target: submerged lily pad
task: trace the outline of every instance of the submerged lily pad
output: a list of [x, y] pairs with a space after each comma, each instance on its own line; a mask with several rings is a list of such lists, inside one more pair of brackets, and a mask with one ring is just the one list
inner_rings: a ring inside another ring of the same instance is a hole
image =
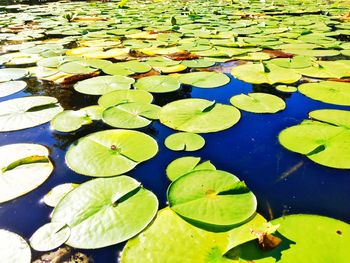
[[284, 101], [280, 98], [274, 95], [269, 94], [265, 93], [248, 93], [247, 95], [243, 94], [236, 95], [230, 98], [231, 104], [240, 109], [245, 111], [257, 113], [275, 113], [284, 109], [285, 109], [286, 105]]
[[11, 95], [20, 91], [27, 87], [27, 83], [23, 81], [8, 81], [10, 82], [6, 82], [0, 83], [0, 97], [3, 97]]
[[177, 130], [195, 133], [204, 133], [215, 132], [227, 129], [231, 127], [239, 121], [240, 117], [240, 112], [234, 107], [227, 105], [217, 103], [202, 99], [183, 99], [168, 104], [163, 107], [160, 112], [160, 121], [165, 125], [176, 130]]
[[156, 105], [145, 103], [133, 102], [125, 103], [110, 107], [103, 112], [102, 118], [104, 122], [113, 127], [118, 128], [131, 128], [129, 129], [145, 127], [150, 124], [154, 120], [158, 119], [158, 113], [161, 108]]
[[194, 72], [190, 73], [187, 73], [179, 75], [178, 80], [182, 83], [190, 85], [201, 88], [214, 88], [226, 85], [230, 82], [230, 78], [226, 75], [222, 73], [212, 72]]
[[94, 133], [81, 138], [72, 144], [68, 150], [66, 156], [67, 165], [76, 172], [85, 175], [99, 177], [105, 177], [117, 175], [124, 173], [132, 169], [138, 164], [155, 156], [158, 151], [158, 146], [156, 141], [151, 137], [141, 132], [129, 130], [107, 130]]
[[55, 207], [64, 196], [69, 192], [76, 188], [80, 184], [69, 183], [66, 183], [55, 186], [54, 188], [53, 188], [44, 196], [43, 201], [45, 204], [51, 207]]
[[2, 146], [0, 148], [0, 203], [2, 203], [14, 199], [27, 193], [39, 187], [51, 174], [54, 168], [48, 157], [49, 153], [46, 147], [36, 144], [25, 144], [13, 144]]
[[350, 162], [348, 156], [350, 156], [350, 112], [341, 110], [317, 110], [309, 113], [309, 115], [315, 120], [311, 121], [305, 121], [298, 125], [290, 127], [282, 131], [279, 135], [279, 140], [282, 145], [289, 150], [300, 153], [304, 155], [313, 161], [322, 165], [340, 169], [350, 169]]
[[81, 81], [74, 85], [74, 89], [79, 92], [82, 93], [92, 95], [103, 95], [110, 92], [117, 90], [126, 90], [131, 88], [131, 83], [132, 85], [135, 81], [135, 80], [131, 78], [123, 76], [100, 76]]
[[134, 236], [143, 230], [151, 221], [156, 214], [158, 207], [158, 201], [155, 195], [151, 192], [143, 188], [139, 182], [127, 176], [120, 176], [111, 178], [100, 178], [86, 182], [67, 194], [59, 203], [55, 208], [52, 217], [52, 222], [66, 225], [70, 230], [70, 235], [66, 244], [76, 248], [93, 249], [108, 246], [122, 242]]
[[166, 173], [168, 178], [172, 181], [174, 181], [180, 177], [186, 174], [194, 171], [203, 170], [216, 170], [215, 166], [209, 161], [207, 161], [200, 163], [201, 159], [200, 157], [186, 156], [187, 157], [183, 157], [176, 159], [169, 164], [166, 169]]
[[25, 240], [22, 237], [15, 233], [2, 229], [0, 229], [0, 256], [2, 261], [10, 263], [10, 262], [17, 263], [30, 263], [31, 261], [31, 251], [29, 246]]
[[135, 83], [134, 87], [139, 90], [144, 90], [150, 92], [159, 93], [163, 93], [175, 91], [179, 89], [180, 88], [180, 84], [176, 78], [171, 76], [167, 76], [167, 75], [163, 76], [159, 75], [160, 76], [152, 76], [141, 78]]
[[98, 103], [100, 105], [105, 108], [109, 108], [109, 107], [125, 103], [137, 102], [140, 103], [148, 104], [152, 102], [153, 98], [152, 94], [146, 91], [142, 90], [119, 90], [112, 92], [104, 95], [99, 98]]
[[165, 146], [171, 150], [178, 151], [195, 151], [200, 149], [204, 146], [205, 142], [204, 138], [198, 134], [192, 133], [183, 132], [179, 132], [179, 133], [172, 134], [165, 139]]
[[328, 103], [339, 105], [350, 106], [350, 83], [337, 82], [333, 81], [324, 81], [316, 83], [306, 83], [299, 86], [298, 89], [304, 95], [313, 99]]
[[32, 96], [26, 97], [13, 99], [5, 101], [0, 103], [0, 132], [20, 130], [40, 125], [44, 123], [48, 122], [57, 114], [63, 110], [59, 104], [56, 98], [44, 96]]
[[216, 170], [202, 170], [192, 172], [180, 177], [170, 185], [167, 192], [167, 196], [170, 208], [177, 213], [186, 219], [196, 224], [215, 229], [225, 229], [232, 228], [247, 221], [252, 217], [256, 210], [257, 202], [255, 196], [248, 188], [245, 183], [240, 181], [237, 177], [227, 172]]

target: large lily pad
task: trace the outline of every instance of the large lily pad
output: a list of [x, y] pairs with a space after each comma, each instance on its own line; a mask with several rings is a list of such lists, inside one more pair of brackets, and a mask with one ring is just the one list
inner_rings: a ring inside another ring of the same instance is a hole
[[84, 175], [100, 177], [112, 176], [121, 174], [133, 169], [136, 165], [153, 157], [158, 152], [158, 146], [156, 141], [151, 137], [141, 132], [128, 130], [107, 130], [105, 131], [93, 133], [78, 140], [71, 145], [66, 155], [66, 162], [69, 167], [76, 172]]
[[142, 90], [119, 90], [109, 93], [108, 93], [100, 97], [98, 101], [98, 104], [105, 108], [106, 108], [120, 104], [127, 103], [135, 102], [147, 104], [151, 103], [153, 101], [153, 97], [152, 94], [146, 91]]
[[0, 256], [2, 261], [4, 262], [13, 263], [30, 263], [31, 261], [31, 251], [29, 246], [25, 240], [22, 237], [15, 233], [2, 229], [0, 229]]
[[305, 121], [298, 125], [290, 127], [282, 131], [279, 135], [279, 140], [282, 145], [289, 150], [303, 154], [316, 163], [330, 167], [342, 169], [350, 169], [350, 163], [349, 159], [350, 153], [350, 111], [334, 110], [319, 110], [308, 113], [315, 121]]
[[316, 78], [338, 78], [349, 77], [350, 75], [350, 65], [347, 61], [341, 60], [337, 61], [319, 61], [311, 66], [306, 68], [300, 69], [295, 69], [295, 71], [303, 75]]
[[161, 93], [169, 92], [178, 90], [180, 88], [180, 84], [176, 78], [171, 76], [166, 75], [164, 76], [152, 76], [141, 78], [136, 82], [134, 86], [136, 89], [148, 91], [148, 92]]
[[202, 99], [183, 99], [168, 104], [163, 107], [160, 112], [160, 121], [165, 125], [176, 130], [177, 130], [195, 133], [204, 133], [215, 132], [227, 129], [231, 127], [239, 121], [240, 117], [240, 112], [234, 107], [217, 103]]
[[177, 213], [186, 219], [198, 224], [207, 227], [220, 230], [234, 227], [247, 221], [252, 217], [256, 210], [257, 203], [254, 194], [248, 189], [246, 185], [235, 176], [227, 172], [216, 170], [203, 170], [201, 171], [194, 171], [185, 175], [180, 177], [169, 186], [167, 194], [170, 208]]
[[13, 80], [17, 80], [22, 78], [28, 75], [29, 73], [27, 70], [19, 68], [3, 68], [5, 69], [0, 69], [0, 82], [10, 81]]
[[30, 96], [32, 97], [27, 97], [8, 100], [0, 103], [0, 132], [20, 130], [40, 125], [49, 121], [57, 114], [63, 110], [58, 103], [56, 98], [44, 96]]
[[333, 81], [324, 81], [316, 83], [306, 83], [299, 86], [298, 89], [304, 95], [313, 99], [328, 103], [340, 105], [350, 106], [350, 83], [337, 82]]
[[26, 82], [22, 81], [8, 81], [10, 82], [6, 82], [0, 83], [0, 97], [4, 97], [18, 92], [22, 90], [27, 86]]
[[230, 82], [230, 78], [226, 75], [222, 73], [212, 72], [193, 72], [191, 73], [186, 73], [179, 76], [178, 79], [180, 82], [186, 84], [201, 88], [214, 88], [219, 87], [225, 85]]
[[118, 128], [139, 128], [144, 127], [150, 124], [154, 120], [158, 119], [158, 115], [160, 108], [159, 106], [146, 103], [133, 102], [129, 103], [125, 103], [114, 106], [109, 108], [104, 111], [102, 117], [103, 121], [113, 127]]
[[51, 174], [54, 168], [48, 157], [49, 153], [46, 147], [36, 144], [25, 144], [11, 144], [0, 147], [0, 203], [14, 199], [27, 193], [39, 187]]
[[192, 133], [183, 132], [179, 132], [171, 135], [166, 138], [164, 143], [166, 147], [172, 150], [177, 151], [195, 151], [200, 149], [204, 146], [205, 142], [204, 138], [198, 134]]
[[101, 95], [117, 90], [126, 90], [131, 88], [131, 83], [132, 85], [135, 81], [135, 80], [131, 78], [123, 76], [98, 76], [100, 77], [96, 77], [81, 81], [74, 85], [74, 89], [77, 91], [81, 93], [92, 95]]
[[274, 95], [269, 94], [265, 93], [249, 93], [248, 95], [242, 94], [236, 95], [230, 98], [231, 104], [240, 109], [245, 111], [257, 113], [275, 113], [284, 109], [285, 109], [286, 105], [284, 101], [280, 98]]
[[55, 208], [52, 217], [52, 222], [62, 223], [70, 229], [70, 235], [66, 243], [71, 246], [85, 249], [98, 248], [108, 246], [125, 241], [142, 231], [151, 221], [156, 214], [158, 207], [158, 201], [155, 195], [151, 192], [143, 188], [139, 182], [127, 176], [120, 176], [111, 178], [101, 178], [86, 182], [67, 194], [59, 203]]

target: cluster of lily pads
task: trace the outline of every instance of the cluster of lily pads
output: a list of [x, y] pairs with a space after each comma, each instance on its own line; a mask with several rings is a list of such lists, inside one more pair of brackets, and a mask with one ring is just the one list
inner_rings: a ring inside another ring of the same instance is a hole
[[[54, 207], [50, 222], [37, 230], [29, 240], [31, 248], [37, 251], [50, 251], [66, 244], [75, 248], [96, 249], [127, 241], [120, 262], [217, 262], [316, 262], [348, 262], [350, 255], [347, 247], [350, 242], [350, 225], [334, 219], [311, 215], [289, 215], [269, 222], [256, 212], [257, 200], [246, 184], [233, 174], [219, 170], [211, 163], [192, 156], [176, 159], [167, 166], [166, 173], [171, 183], [167, 192], [168, 207], [158, 211], [158, 198], [139, 182], [124, 174], [158, 154], [158, 142], [144, 132], [133, 130], [145, 127], [156, 121], [176, 131], [164, 140], [165, 147], [175, 151], [196, 151], [205, 146], [205, 139], [197, 133], [219, 132], [238, 124], [242, 111], [260, 114], [273, 114], [286, 109], [286, 102], [278, 96], [260, 92], [236, 95], [230, 98], [231, 106], [200, 98], [175, 100], [161, 107], [153, 103], [155, 94], [162, 93], [171, 95], [188, 85], [203, 89], [218, 88], [230, 83], [230, 77], [222, 72], [222, 68], [228, 70], [233, 77], [251, 84], [269, 84], [280, 92], [299, 92], [312, 99], [335, 105], [350, 106], [350, 46], [349, 42], [350, 20], [346, 13], [349, 4], [341, 2], [325, 7], [325, 2], [308, 4], [303, 1], [186, 1], [132, 1], [125, 3], [78, 3], [62, 2], [37, 6], [20, 5], [1, 7], [0, 32], [3, 53], [0, 57], [0, 98], [25, 90], [29, 78], [49, 83], [57, 88], [70, 88], [87, 96], [99, 96], [97, 104], [79, 109], [64, 109], [54, 96], [28, 96], [0, 102], [0, 132], [17, 131], [50, 122], [52, 130], [69, 134], [102, 121], [109, 129], [87, 135], [73, 142], [66, 153], [66, 165], [76, 173], [97, 178], [81, 184], [66, 183], [53, 188], [42, 200], [49, 206]], [[310, 119], [280, 132], [278, 141], [287, 149], [304, 155], [318, 164], [339, 169], [350, 169], [350, 113], [346, 110], [320, 109], [309, 113]], [[37, 144], [22, 143], [0, 146], [0, 204], [15, 199], [39, 187], [51, 174], [54, 168], [47, 148]], [[31, 262], [31, 252], [28, 243], [15, 233], [0, 229], [0, 256], [7, 262]]]

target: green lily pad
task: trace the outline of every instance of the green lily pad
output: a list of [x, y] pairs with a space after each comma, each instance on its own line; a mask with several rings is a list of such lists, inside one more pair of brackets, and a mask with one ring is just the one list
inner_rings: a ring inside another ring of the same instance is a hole
[[327, 103], [339, 105], [350, 106], [350, 83], [343, 82], [327, 81], [324, 81], [316, 83], [306, 83], [299, 86], [298, 89], [304, 95], [313, 99]]
[[44, 196], [43, 201], [45, 204], [51, 207], [55, 207], [64, 196], [69, 192], [76, 188], [80, 184], [69, 183], [66, 183], [55, 186], [54, 188], [53, 188]]
[[297, 88], [293, 86], [283, 85], [278, 85], [274, 88], [276, 88], [276, 90], [283, 92], [292, 93], [297, 91], [298, 90]]
[[289, 150], [305, 155], [310, 159], [315, 162], [322, 165], [334, 168], [343, 169], [350, 169], [350, 164], [348, 156], [350, 155], [350, 112], [341, 110], [319, 110], [308, 113], [315, 120], [311, 121], [305, 121], [298, 125], [290, 127], [282, 131], [279, 135], [279, 140], [282, 145]]
[[2, 68], [4, 69], [0, 69], [0, 82], [4, 82], [13, 80], [17, 80], [26, 77], [29, 73], [27, 70], [19, 68]]
[[155, 220], [150, 227], [136, 237], [128, 241], [121, 255], [121, 263], [128, 263], [137, 262], [141, 258], [146, 262], [179, 262], [186, 263], [201, 262], [205, 263], [214, 262], [232, 262], [223, 256], [230, 248], [257, 238], [252, 234], [252, 230], [257, 231], [265, 231], [269, 226], [261, 215], [257, 214], [252, 220], [241, 226], [224, 233], [217, 233], [209, 232], [193, 226], [174, 213], [171, 209], [166, 208], [158, 212]]
[[296, 56], [292, 58], [279, 58], [271, 60], [270, 62], [280, 67], [287, 68], [295, 69], [306, 68], [312, 66], [312, 65], [316, 59], [314, 57], [306, 56]]
[[127, 176], [120, 176], [111, 178], [100, 178], [86, 182], [67, 194], [54, 209], [52, 217], [52, 222], [67, 225], [70, 229], [70, 235], [65, 244], [77, 248], [92, 249], [108, 246], [122, 242], [136, 235], [144, 229], [152, 220], [156, 214], [158, 207], [158, 201], [155, 195], [151, 192], [143, 188], [139, 182]]
[[66, 162], [69, 168], [80, 174], [98, 177], [107, 177], [122, 174], [133, 169], [136, 165], [149, 159], [155, 156], [158, 151], [158, 146], [156, 141], [151, 137], [141, 132], [129, 130], [104, 130], [106, 131], [97, 132], [81, 138], [72, 144], [68, 150], [66, 156]]
[[131, 61], [127, 61], [129, 62], [125, 62], [115, 63], [102, 69], [104, 73], [112, 75], [118, 75], [127, 76], [132, 75], [138, 73], [144, 73], [149, 71], [153, 68], [150, 65], [145, 62]]
[[8, 100], [0, 103], [0, 132], [20, 130], [40, 125], [49, 121], [57, 114], [63, 110], [58, 103], [56, 98], [44, 96], [29, 96], [31, 97], [26, 97]]
[[171, 209], [184, 218], [199, 225], [203, 225], [208, 228], [213, 229], [220, 229], [220, 230], [232, 228], [249, 220], [255, 214], [257, 203], [255, 196], [248, 188], [245, 183], [240, 181], [237, 177], [227, 172], [216, 170], [203, 170], [201, 171], [194, 171], [180, 177], [169, 186], [167, 193], [168, 202]]
[[67, 241], [70, 235], [70, 228], [65, 226], [60, 223], [58, 223], [52, 222], [54, 223], [49, 223], [44, 225], [37, 230], [32, 236], [30, 239], [30, 244], [33, 249], [37, 251], [48, 251], [57, 248]]
[[2, 203], [14, 199], [27, 193], [39, 187], [51, 174], [54, 168], [48, 157], [49, 153], [46, 147], [36, 144], [26, 144], [23, 143], [19, 144], [13, 144], [2, 146], [0, 148], [0, 203]]
[[131, 88], [131, 83], [132, 85], [135, 81], [135, 80], [131, 78], [123, 76], [100, 76], [81, 81], [74, 85], [74, 89], [79, 92], [84, 94], [95, 95], [103, 95], [116, 90], [126, 90]]
[[175, 91], [179, 89], [180, 88], [180, 84], [178, 80], [174, 77], [166, 75], [165, 76], [159, 75], [155, 76], [152, 76], [140, 78], [134, 85], [135, 88], [139, 90], [144, 90], [150, 92], [159, 93], [163, 93]]
[[52, 128], [58, 131], [63, 132], [69, 132], [76, 131], [84, 125], [90, 124], [95, 120], [100, 120], [102, 117], [102, 113], [104, 109], [98, 105], [92, 105], [94, 106], [89, 106], [76, 111], [70, 110], [66, 110], [57, 114], [51, 121]]
[[72, 74], [89, 74], [94, 72], [98, 69], [91, 66], [83, 61], [73, 61], [71, 62], [67, 62], [62, 64], [58, 67], [59, 71]]
[[153, 101], [153, 97], [152, 94], [146, 91], [142, 90], [119, 90], [112, 92], [104, 95], [99, 98], [98, 103], [101, 107], [108, 108], [119, 104], [135, 102], [147, 104], [151, 103]]
[[113, 127], [120, 128], [139, 128], [144, 127], [150, 124], [154, 120], [158, 119], [158, 114], [161, 108], [161, 107], [152, 104], [135, 102], [126, 103], [113, 106], [107, 109], [103, 113], [102, 118], [104, 122]]
[[178, 80], [182, 83], [190, 85], [201, 88], [214, 88], [226, 85], [230, 82], [230, 78], [226, 75], [222, 73], [212, 72], [194, 72], [190, 73], [187, 73], [179, 75]]
[[0, 254], [1, 260], [4, 262], [23, 263], [30, 263], [31, 261], [31, 251], [29, 246], [25, 240], [22, 237], [15, 233], [2, 229], [0, 229]]
[[26, 88], [27, 84], [26, 82], [22, 81], [7, 81], [9, 82], [4, 82], [0, 83], [0, 97], [5, 97], [11, 95], [20, 91]]
[[241, 115], [239, 111], [234, 107], [227, 105], [217, 103], [202, 99], [182, 99], [168, 104], [162, 107], [159, 115], [161, 123], [173, 129], [183, 131], [195, 133], [204, 133], [215, 132], [227, 129], [236, 124], [239, 120]]
[[278, 233], [283, 242], [277, 247], [268, 251], [261, 250], [255, 242], [249, 242], [237, 248], [232, 259], [241, 262], [273, 263], [278, 262], [297, 262], [303, 263], [316, 262], [323, 263], [332, 262], [345, 263], [349, 261], [350, 257], [350, 253], [348, 249], [348, 245], [350, 241], [350, 225], [338, 220], [322, 216], [302, 214], [297, 215], [289, 215], [270, 221], [274, 224], [279, 224]]
[[216, 170], [216, 167], [209, 161], [207, 161], [200, 163], [201, 159], [202, 158], [190, 156], [185, 156], [187, 157], [183, 157], [176, 159], [169, 164], [166, 169], [166, 173], [168, 178], [172, 181], [174, 181], [180, 177], [186, 174], [194, 171], [203, 170]]
[[181, 62], [181, 63], [187, 67], [192, 68], [203, 68], [210, 67], [216, 64], [215, 63], [215, 62], [204, 59], [198, 59], [194, 60], [185, 60]]
[[318, 61], [316, 62], [311, 66], [307, 68], [299, 69], [295, 69], [295, 71], [305, 76], [307, 76], [317, 78], [338, 78], [349, 77], [350, 75], [350, 64], [347, 62], [343, 60], [339, 60], [337, 61]]
[[242, 110], [255, 113], [275, 113], [284, 109], [285, 109], [286, 105], [284, 101], [280, 98], [274, 95], [269, 94], [265, 93], [248, 93], [247, 95], [243, 94], [236, 95], [230, 98], [230, 103], [236, 107]]
[[166, 138], [164, 143], [167, 148], [174, 151], [195, 151], [200, 149], [204, 147], [205, 141], [203, 137], [194, 133], [180, 132], [178, 133], [172, 134], [170, 135]]
[[331, 57], [335, 56], [340, 55], [340, 51], [336, 50], [334, 50], [328, 49], [330, 50], [324, 49], [311, 49], [313, 50], [305, 49], [285, 49], [284, 52], [293, 54], [301, 56], [323, 57]]
[[297, 81], [301, 78], [300, 74], [296, 73], [291, 69], [283, 68], [271, 63], [268, 64], [260, 63], [258, 64], [247, 64], [238, 66], [231, 69], [231, 74], [235, 77], [246, 82], [256, 84], [269, 83], [267, 84], [284, 83], [289, 84], [293, 83]]
[[232, 57], [232, 59], [242, 60], [257, 61], [269, 60], [271, 58], [269, 54], [262, 52], [253, 52], [245, 54], [244, 54]]

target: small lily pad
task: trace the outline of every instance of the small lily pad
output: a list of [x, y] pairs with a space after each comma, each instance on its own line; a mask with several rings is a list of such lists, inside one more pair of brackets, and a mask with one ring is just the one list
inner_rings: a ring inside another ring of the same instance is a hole
[[286, 105], [284, 101], [280, 98], [274, 95], [269, 94], [265, 93], [250, 93], [246, 95], [242, 94], [236, 95], [230, 98], [231, 104], [240, 109], [246, 111], [256, 113], [275, 113], [284, 109], [285, 109]]
[[298, 89], [297, 88], [293, 86], [283, 85], [278, 85], [274, 88], [277, 88], [275, 89], [282, 92], [291, 93], [296, 92]]
[[143, 90], [154, 93], [163, 93], [175, 91], [179, 89], [180, 87], [180, 83], [175, 77], [169, 76], [164, 76], [158, 75], [160, 76], [152, 76], [141, 78], [134, 84], [134, 87], [139, 90]]
[[146, 91], [142, 90], [119, 90], [112, 92], [104, 95], [99, 98], [98, 103], [101, 106], [105, 108], [109, 108], [109, 107], [125, 103], [137, 102], [140, 103], [148, 104], [152, 102], [153, 98], [152, 94]]
[[66, 183], [55, 186], [54, 188], [53, 188], [44, 196], [43, 201], [45, 204], [51, 207], [55, 207], [59, 202], [66, 194], [74, 189], [78, 186], [80, 186], [78, 184], [70, 183]]
[[195, 151], [200, 149], [204, 146], [205, 142], [204, 138], [198, 134], [185, 132], [181, 132], [170, 135], [166, 138], [164, 143], [167, 148], [174, 151]]
[[2, 229], [0, 229], [0, 256], [2, 261], [10, 263], [10, 262], [17, 263], [30, 263], [31, 261], [31, 251], [29, 246], [25, 240], [22, 237], [15, 233]]

